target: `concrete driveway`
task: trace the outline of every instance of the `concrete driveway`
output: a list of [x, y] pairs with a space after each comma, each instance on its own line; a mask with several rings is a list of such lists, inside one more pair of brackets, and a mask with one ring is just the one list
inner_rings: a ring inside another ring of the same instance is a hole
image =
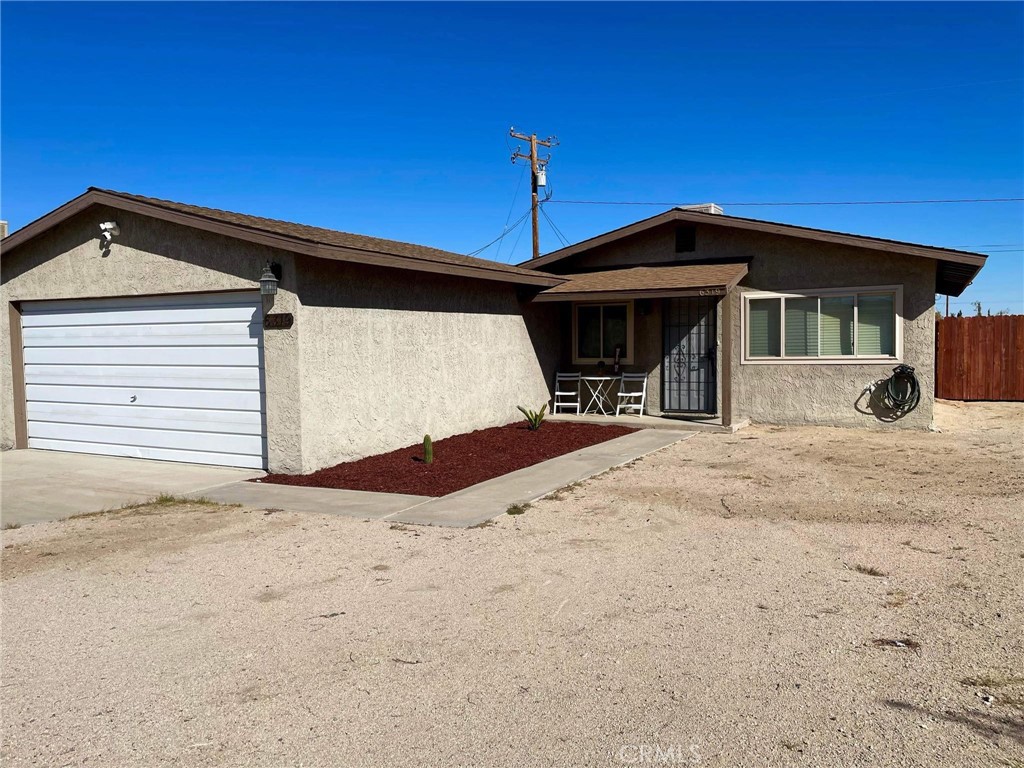
[[264, 475], [258, 471], [127, 458], [121, 458], [27, 449], [0, 452], [0, 523], [5, 524], [23, 524], [59, 520], [73, 515], [118, 507], [147, 500], [164, 493], [173, 495], [196, 494], [230, 483]]

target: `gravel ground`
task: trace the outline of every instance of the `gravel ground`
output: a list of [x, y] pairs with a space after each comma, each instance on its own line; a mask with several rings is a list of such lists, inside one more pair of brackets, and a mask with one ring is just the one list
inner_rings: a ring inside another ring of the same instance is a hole
[[450, 530], [206, 505], [164, 505], [3, 532], [2, 554], [2, 752], [4, 768], [29, 765], [490, 766], [638, 765], [853, 766], [1024, 765], [1024, 408], [1019, 404], [947, 404], [938, 409], [942, 434], [757, 427], [729, 436], [702, 434], [478, 529]]

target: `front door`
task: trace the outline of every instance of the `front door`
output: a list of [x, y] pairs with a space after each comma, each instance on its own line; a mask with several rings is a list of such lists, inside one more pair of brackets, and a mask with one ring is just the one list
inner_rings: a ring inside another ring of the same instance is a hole
[[717, 411], [716, 383], [716, 353], [717, 349], [716, 326], [716, 296], [664, 299], [663, 313], [662, 411], [668, 413], [690, 413], [713, 414]]

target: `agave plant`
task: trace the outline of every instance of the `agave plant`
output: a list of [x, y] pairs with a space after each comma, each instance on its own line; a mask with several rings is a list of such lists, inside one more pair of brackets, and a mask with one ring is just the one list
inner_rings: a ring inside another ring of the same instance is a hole
[[529, 410], [521, 406], [517, 406], [518, 410], [523, 413], [526, 418], [529, 431], [535, 431], [540, 428], [545, 416], [547, 405], [546, 403], [537, 411]]

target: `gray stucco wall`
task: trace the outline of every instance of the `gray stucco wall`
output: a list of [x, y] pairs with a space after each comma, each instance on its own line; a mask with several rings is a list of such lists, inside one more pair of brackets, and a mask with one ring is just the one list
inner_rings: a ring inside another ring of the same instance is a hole
[[[771, 423], [811, 423], [844, 426], [892, 427], [926, 429], [931, 426], [934, 402], [935, 260], [822, 244], [781, 242], [783, 238], [766, 236], [755, 243], [757, 253], [733, 303], [730, 331], [734, 340], [733, 367], [734, 405], [737, 417]], [[913, 412], [891, 423], [864, 392], [866, 386], [890, 376], [895, 363], [867, 364], [741, 364], [741, 294], [746, 291], [777, 291], [903, 285], [903, 361], [915, 368], [921, 384], [921, 402]]]
[[[426, 433], [438, 438], [517, 419], [516, 404], [537, 407], [546, 400], [558, 357], [557, 309], [534, 306], [510, 284], [363, 266], [297, 255], [122, 211], [93, 206], [0, 260], [0, 445], [13, 447], [15, 434], [8, 303], [20, 301], [259, 289], [257, 280], [268, 259], [281, 264], [283, 273], [277, 296], [264, 302], [264, 311], [290, 312], [296, 318], [292, 329], [264, 331], [268, 459], [270, 471], [301, 472], [415, 443]], [[99, 222], [116, 219], [122, 232], [105, 252], [98, 247]]]
[[414, 444], [426, 433], [437, 439], [522, 418], [515, 406], [537, 407], [547, 401], [555, 356], [551, 341], [558, 336], [553, 313], [531, 309], [526, 318], [515, 286], [495, 282], [319, 261], [300, 257], [301, 341], [303, 437], [303, 466], [307, 470]]
[[[603, 246], [544, 268], [559, 273], [648, 264], [678, 264], [715, 259], [749, 259], [749, 272], [735, 292], [729, 317], [719, 304], [719, 346], [725, 328], [732, 337], [732, 420], [747, 419], [768, 423], [811, 423], [848, 426], [927, 428], [931, 425], [934, 399], [934, 300], [936, 261], [724, 227], [697, 226], [697, 247], [694, 253], [676, 254], [674, 226], [658, 227], [618, 243]], [[861, 396], [866, 386], [888, 376], [895, 364], [742, 364], [741, 312], [743, 291], [777, 291], [877, 286], [903, 285], [903, 361], [916, 368], [923, 392], [918, 409], [898, 421], [889, 422], [874, 412], [869, 398]], [[648, 395], [654, 414], [660, 393], [660, 315], [657, 323], [636, 324], [636, 349], [658, 350], [638, 363], [653, 375]], [[719, 408], [722, 404], [722, 358], [719, 354]], [[571, 364], [571, 355], [565, 355], [563, 365]], [[566, 343], [571, 345], [571, 329]]]

